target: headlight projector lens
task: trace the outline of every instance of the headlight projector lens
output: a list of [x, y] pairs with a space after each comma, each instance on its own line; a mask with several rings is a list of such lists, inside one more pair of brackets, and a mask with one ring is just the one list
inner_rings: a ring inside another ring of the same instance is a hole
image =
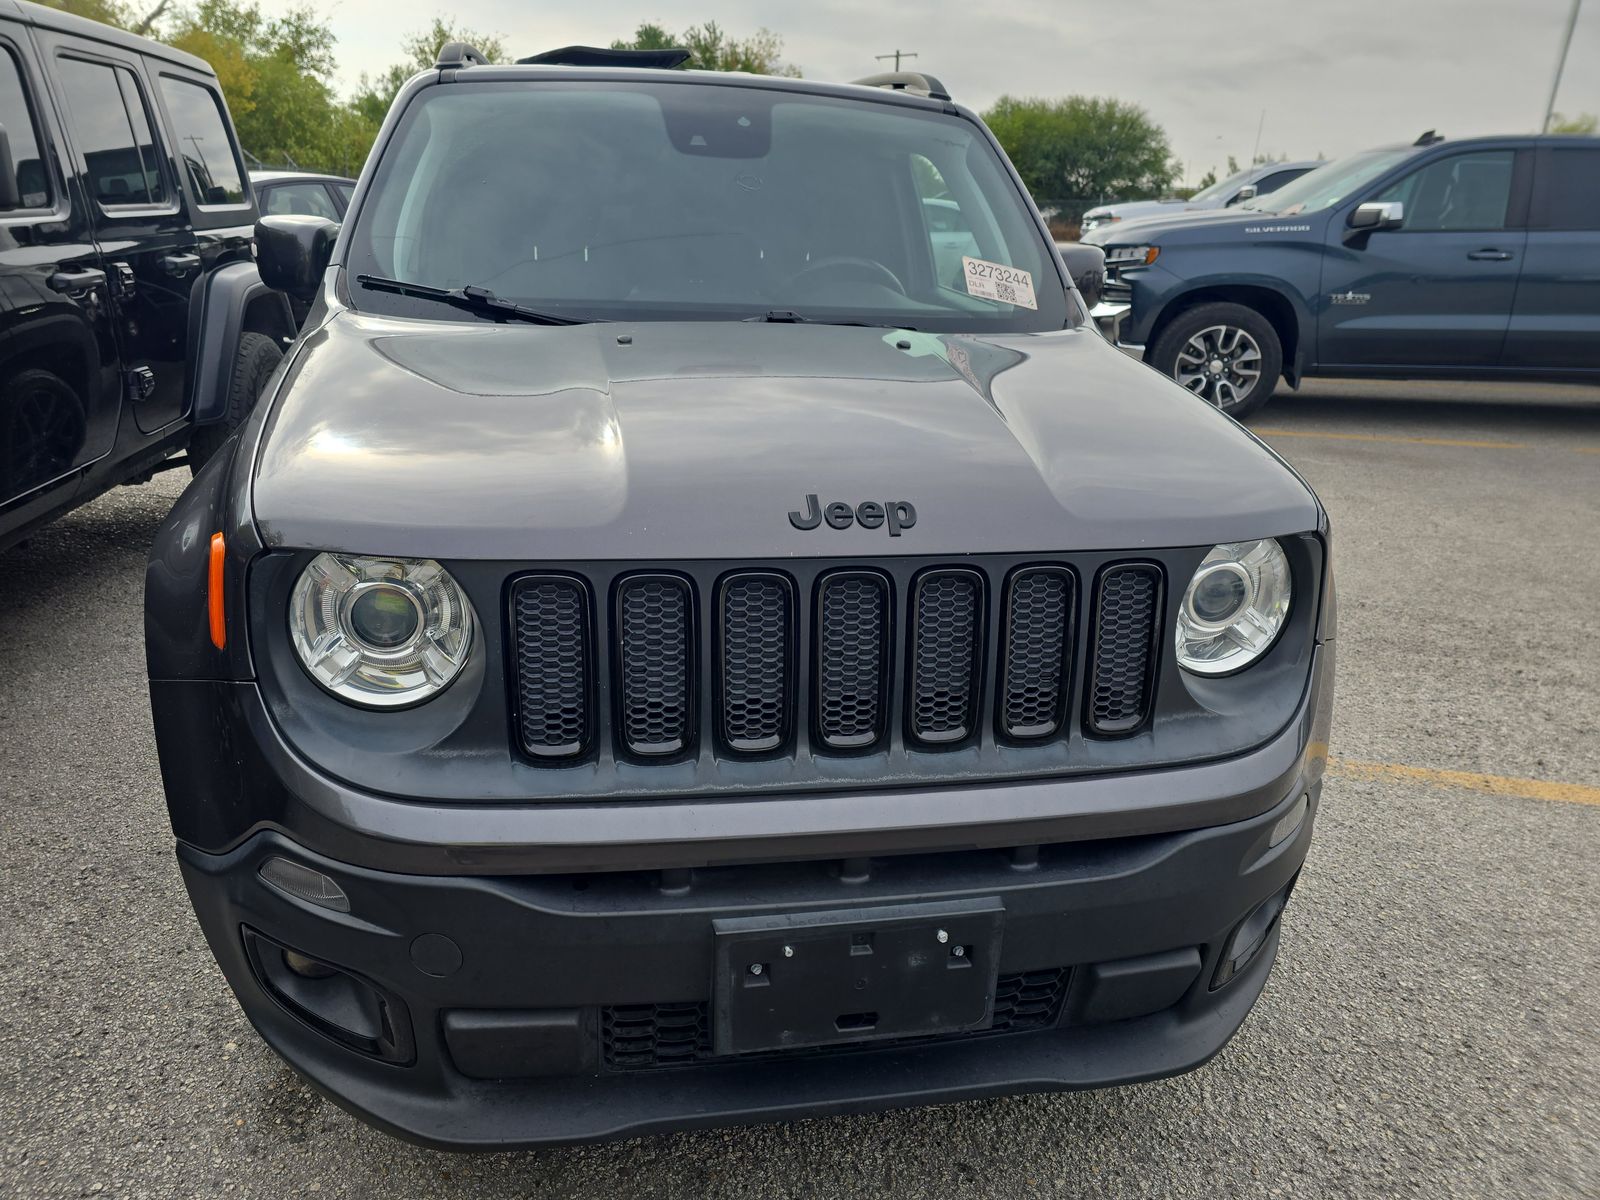
[[1185, 591], [1177, 620], [1176, 645], [1180, 665], [1193, 673], [1213, 676], [1231, 673], [1252, 664], [1272, 646], [1286, 621], [1291, 599], [1290, 569], [1285, 555], [1275, 539], [1216, 545], [1205, 557]]
[[453, 681], [467, 661], [476, 623], [466, 596], [445, 570], [433, 560], [372, 558], [324, 553], [312, 560], [296, 583], [289, 607], [290, 636], [301, 662], [320, 685], [342, 699], [364, 707], [385, 708], [414, 704], [439, 693]]

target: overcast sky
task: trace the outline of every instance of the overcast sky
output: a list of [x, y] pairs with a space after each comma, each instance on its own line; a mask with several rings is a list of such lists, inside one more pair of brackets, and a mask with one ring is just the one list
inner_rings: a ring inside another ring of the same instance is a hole
[[[1138, 103], [1166, 128], [1191, 180], [1230, 155], [1248, 159], [1265, 109], [1261, 150], [1291, 157], [1338, 156], [1373, 144], [1410, 139], [1429, 127], [1453, 137], [1534, 130], [1540, 123], [1570, 0], [1050, 0], [991, 2], [948, 0], [872, 5], [856, 0], [645, 0], [561, 0], [321, 0], [339, 40], [341, 83], [348, 91], [363, 71], [377, 72], [396, 60], [399, 39], [444, 12], [464, 27], [500, 35], [518, 56], [573, 43], [604, 45], [650, 19], [674, 30], [712, 18], [736, 35], [765, 26], [783, 36], [785, 57], [814, 79], [849, 80], [880, 68], [873, 55], [900, 49], [920, 55], [908, 64], [940, 77], [960, 102], [980, 110], [1000, 95], [1103, 94]], [[1600, 0], [1585, 0], [1556, 108], [1567, 113], [1600, 112]], [[287, 9], [294, 0], [261, 0], [267, 11]]]

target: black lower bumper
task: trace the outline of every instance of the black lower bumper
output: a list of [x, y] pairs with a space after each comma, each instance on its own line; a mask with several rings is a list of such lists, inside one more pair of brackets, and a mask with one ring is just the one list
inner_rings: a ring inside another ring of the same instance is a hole
[[[407, 1139], [454, 1148], [510, 1148], [1023, 1092], [1088, 1088], [1156, 1078], [1195, 1068], [1217, 1052], [1240, 1026], [1264, 984], [1277, 948], [1277, 914], [1306, 856], [1317, 797], [1293, 833], [1271, 845], [1308, 786], [1299, 783], [1268, 813], [1201, 830], [1045, 846], [1034, 857], [982, 849], [843, 864], [827, 861], [576, 875], [442, 877], [386, 873], [326, 860], [271, 830], [216, 856], [180, 844], [182, 872], [211, 946], [245, 1011], [266, 1040], [317, 1087], [365, 1119]], [[970, 1031], [737, 1055], [722, 1053], [712, 1028], [717, 924], [744, 917], [902, 910], [934, 913], [975, 900], [1000, 911], [991, 970], [999, 976], [987, 1013]], [[276, 856], [324, 873], [348, 896], [348, 913], [294, 898], [261, 879], [260, 867]], [[285, 973], [284, 948], [338, 968], [333, 984]]]

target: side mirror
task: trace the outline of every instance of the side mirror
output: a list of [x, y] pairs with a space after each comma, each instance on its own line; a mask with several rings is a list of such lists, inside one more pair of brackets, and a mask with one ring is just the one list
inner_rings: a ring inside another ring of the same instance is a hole
[[4, 126], [0, 124], [0, 211], [13, 210], [21, 207], [21, 199], [19, 183], [9, 144], [9, 138]]
[[1059, 244], [1058, 249], [1074, 284], [1086, 303], [1091, 309], [1103, 299], [1105, 284], [1105, 253], [1101, 247], [1079, 243]]
[[266, 285], [307, 303], [314, 301], [341, 226], [324, 218], [306, 215], [274, 215], [260, 218], [255, 225], [255, 252], [258, 269]]
[[1229, 202], [1229, 206], [1247, 201], [1255, 198], [1258, 194], [1258, 189], [1256, 185], [1252, 184], [1248, 184], [1241, 187], [1235, 195]]
[[1351, 230], [1365, 232], [1400, 229], [1403, 224], [1403, 204], [1397, 200], [1387, 202], [1369, 202], [1358, 205], [1349, 215], [1347, 223]]

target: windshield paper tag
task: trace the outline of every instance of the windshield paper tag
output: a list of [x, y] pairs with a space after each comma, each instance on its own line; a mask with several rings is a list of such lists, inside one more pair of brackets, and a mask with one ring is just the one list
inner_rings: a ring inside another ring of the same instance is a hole
[[967, 292], [973, 296], [1035, 310], [1038, 306], [1036, 301], [1032, 274], [1027, 271], [970, 257], [963, 256], [963, 269]]

